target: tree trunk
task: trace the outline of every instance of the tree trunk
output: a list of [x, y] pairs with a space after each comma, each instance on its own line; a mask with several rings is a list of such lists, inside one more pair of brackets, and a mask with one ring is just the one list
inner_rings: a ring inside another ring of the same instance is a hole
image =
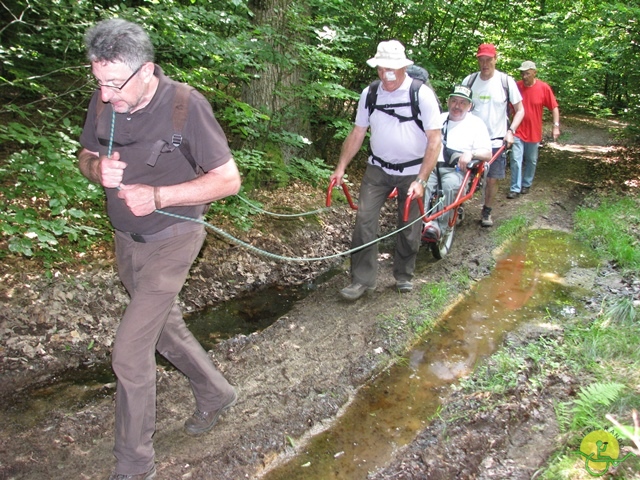
[[[242, 96], [243, 101], [254, 107], [266, 111], [272, 118], [270, 128], [289, 131], [309, 138], [309, 121], [305, 113], [307, 109], [303, 108], [303, 101], [295, 90], [303, 80], [302, 72], [297, 61], [299, 57], [295, 44], [303, 40], [290, 22], [296, 19], [291, 18], [290, 10], [293, 3], [292, 0], [252, 0], [249, 5], [255, 16], [253, 23], [261, 31], [273, 31], [273, 35], [265, 35], [257, 40], [263, 45], [260, 57], [264, 59], [264, 63], [259, 70], [254, 72], [257, 76], [243, 90]], [[286, 162], [294, 152], [290, 149], [283, 149], [283, 158]]]

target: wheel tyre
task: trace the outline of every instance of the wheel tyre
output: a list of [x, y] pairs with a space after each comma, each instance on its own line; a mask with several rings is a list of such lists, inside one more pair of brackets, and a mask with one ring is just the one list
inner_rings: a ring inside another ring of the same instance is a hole
[[446, 229], [442, 234], [442, 235], [438, 242], [431, 243], [431, 250], [434, 257], [439, 260], [445, 257], [450, 250], [453, 242], [454, 236], [455, 226]]

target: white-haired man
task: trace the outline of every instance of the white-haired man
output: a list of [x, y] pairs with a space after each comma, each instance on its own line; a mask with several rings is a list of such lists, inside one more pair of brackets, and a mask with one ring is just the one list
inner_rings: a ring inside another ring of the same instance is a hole
[[525, 115], [516, 132], [511, 157], [511, 182], [510, 191], [506, 197], [511, 199], [516, 198], [520, 194], [528, 194], [533, 181], [537, 163], [539, 146], [542, 139], [542, 127], [543, 111], [545, 107], [552, 112], [553, 127], [552, 132], [554, 142], [560, 134], [560, 115], [557, 101], [551, 87], [546, 83], [536, 78], [537, 70], [535, 63], [531, 61], [525, 61], [520, 65], [521, 79], [516, 83], [523, 99], [523, 103], [525, 110]]

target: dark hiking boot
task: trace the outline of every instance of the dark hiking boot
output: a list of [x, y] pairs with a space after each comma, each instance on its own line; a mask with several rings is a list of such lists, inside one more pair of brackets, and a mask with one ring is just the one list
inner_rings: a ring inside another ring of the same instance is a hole
[[208, 412], [201, 411], [197, 409], [194, 413], [185, 423], [185, 430], [189, 435], [196, 436], [207, 432], [213, 428], [221, 414], [233, 406], [237, 400], [237, 395], [234, 390], [231, 400], [219, 409], [214, 411]]
[[365, 293], [374, 291], [376, 287], [371, 287], [358, 283], [352, 283], [352, 284], [340, 290], [339, 294], [343, 298], [350, 301], [354, 301], [362, 297]]
[[128, 475], [124, 474], [117, 474], [115, 473], [109, 476], [108, 480], [151, 480], [155, 479], [156, 475], [156, 470], [155, 465], [149, 471], [145, 473]]
[[412, 291], [413, 290], [413, 286], [412, 282], [408, 281], [400, 281], [396, 282], [396, 288], [399, 293], [408, 293]]

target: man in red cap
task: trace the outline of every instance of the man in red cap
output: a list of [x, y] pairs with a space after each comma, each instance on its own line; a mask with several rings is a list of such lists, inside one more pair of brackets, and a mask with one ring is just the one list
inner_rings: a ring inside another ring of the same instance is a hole
[[[481, 44], [478, 49], [477, 56], [479, 71], [466, 77], [461, 83], [472, 90], [472, 98], [474, 105], [472, 113], [480, 118], [485, 122], [492, 141], [492, 150], [494, 155], [504, 143], [508, 149], [514, 142], [514, 133], [520, 124], [524, 116], [524, 108], [522, 102], [522, 97], [513, 78], [503, 72], [496, 70], [497, 53], [494, 44]], [[489, 227], [493, 225], [491, 213], [498, 188], [497, 180], [505, 178], [506, 162], [506, 155], [504, 151], [491, 165], [488, 172], [484, 195], [481, 223], [482, 227]], [[513, 106], [514, 114], [509, 124], [508, 110], [509, 102]]]

